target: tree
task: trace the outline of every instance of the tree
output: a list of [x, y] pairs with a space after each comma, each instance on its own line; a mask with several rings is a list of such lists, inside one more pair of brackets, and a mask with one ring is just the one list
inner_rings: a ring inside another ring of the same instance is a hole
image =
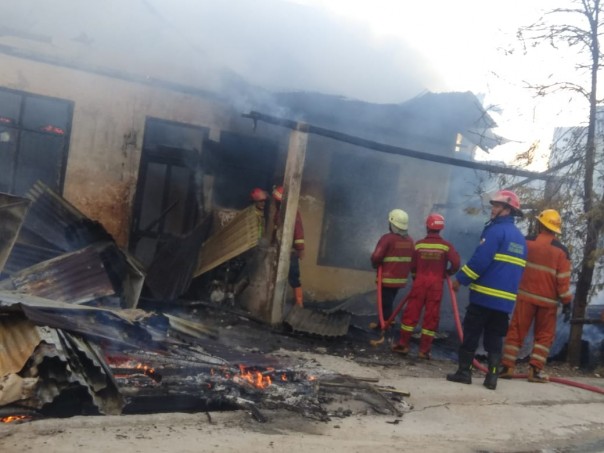
[[[597, 149], [596, 142], [597, 108], [599, 101], [597, 97], [598, 77], [601, 66], [602, 54], [600, 48], [600, 36], [604, 29], [604, 24], [601, 20], [601, 7], [600, 0], [568, 0], [568, 6], [551, 10], [546, 13], [535, 23], [518, 31], [518, 37], [525, 47], [526, 52], [530, 53], [532, 49], [541, 45], [548, 45], [556, 49], [566, 48], [575, 51], [579, 61], [571, 63], [566, 59], [560, 59], [562, 66], [566, 63], [575, 64], [577, 80], [557, 81], [545, 84], [530, 85], [541, 97], [561, 90], [570, 91], [589, 103], [589, 113], [585, 139], [573, 149], [581, 170], [580, 179], [581, 185], [567, 202], [571, 204], [576, 202], [575, 196], [580, 198], [581, 213], [575, 221], [575, 229], [581, 232], [582, 246], [576, 250], [580, 263], [576, 269], [576, 287], [572, 315], [574, 319], [585, 317], [586, 308], [591, 296], [595, 270], [602, 254], [599, 244], [599, 240], [604, 224], [604, 201], [601, 181], [596, 185], [597, 165], [600, 161], [596, 159]], [[569, 342], [568, 360], [571, 365], [579, 365], [580, 361], [583, 324], [572, 324]], [[568, 181], [558, 185], [558, 192], [564, 186], [569, 187]]]

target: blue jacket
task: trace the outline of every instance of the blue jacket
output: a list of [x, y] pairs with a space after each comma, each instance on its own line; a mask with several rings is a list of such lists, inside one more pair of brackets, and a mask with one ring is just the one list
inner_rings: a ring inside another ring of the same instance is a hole
[[470, 291], [470, 303], [483, 306], [487, 308], [511, 314], [513, 310], [519, 285], [526, 262], [527, 250], [525, 238], [516, 226], [512, 216], [497, 217], [486, 224], [481, 236], [480, 244], [470, 259], [455, 276], [461, 285], [469, 285]]

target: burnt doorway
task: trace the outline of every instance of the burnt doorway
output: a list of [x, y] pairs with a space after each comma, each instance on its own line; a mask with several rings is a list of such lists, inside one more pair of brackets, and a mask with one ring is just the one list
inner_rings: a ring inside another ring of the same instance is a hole
[[219, 209], [224, 208], [238, 210], [245, 209], [250, 203], [249, 194], [253, 188], [258, 187], [270, 192], [274, 183], [276, 165], [278, 160], [278, 147], [276, 143], [267, 139], [252, 137], [231, 132], [222, 132], [219, 142], [208, 142], [204, 154], [204, 171], [213, 177], [212, 209]]
[[62, 193], [64, 180], [73, 111], [73, 103], [70, 101], [0, 88], [0, 169], [0, 192], [23, 196], [39, 180], [57, 193]]
[[165, 241], [188, 232], [195, 226], [203, 209], [200, 169], [201, 150], [209, 131], [205, 128], [151, 118], [146, 121], [144, 139], [133, 211], [133, 217], [129, 245], [131, 251], [146, 267], [151, 263], [159, 246]]

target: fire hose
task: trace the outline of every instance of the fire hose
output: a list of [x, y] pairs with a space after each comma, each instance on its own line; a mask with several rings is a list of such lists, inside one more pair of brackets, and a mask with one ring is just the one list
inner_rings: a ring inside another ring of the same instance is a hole
[[[458, 307], [455, 292], [453, 289], [449, 275], [446, 279], [449, 291], [453, 312], [456, 327], [460, 341], [463, 342], [463, 331], [460, 319]], [[604, 394], [604, 388], [590, 385], [566, 379], [554, 377], [549, 377], [549, 381], [552, 382], [579, 388], [601, 394]], [[474, 367], [485, 373], [487, 372], [487, 368], [474, 359], [473, 364]], [[512, 377], [516, 379], [527, 379], [527, 374], [514, 374]]]
[[385, 339], [385, 331], [391, 326], [399, 312], [401, 312], [407, 302], [409, 295], [402, 299], [398, 306], [393, 311], [387, 320], [384, 319], [383, 312], [382, 289], [382, 266], [380, 265], [377, 271], [377, 305], [378, 323], [377, 327], [381, 330], [379, 339], [370, 340], [370, 344], [373, 346], [377, 346], [383, 343]]

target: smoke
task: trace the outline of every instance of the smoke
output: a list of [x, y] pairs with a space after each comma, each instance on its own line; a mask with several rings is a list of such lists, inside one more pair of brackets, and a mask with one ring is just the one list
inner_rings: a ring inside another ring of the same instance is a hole
[[376, 36], [367, 26], [344, 19], [313, 7], [277, 0], [142, 0], [136, 1], [108, 0], [94, 4], [72, 0], [56, 0], [52, 2], [21, 0], [3, 5], [3, 13], [0, 18], [0, 40], [32, 49], [63, 47], [62, 56], [76, 62], [106, 61], [108, 66], [115, 67], [116, 63], [124, 70], [212, 90], [226, 90], [230, 81], [239, 79], [251, 85], [270, 91], [315, 91], [374, 102], [401, 102], [426, 90], [437, 90], [443, 86], [438, 77], [424, 58], [405, 44], [395, 40]]

